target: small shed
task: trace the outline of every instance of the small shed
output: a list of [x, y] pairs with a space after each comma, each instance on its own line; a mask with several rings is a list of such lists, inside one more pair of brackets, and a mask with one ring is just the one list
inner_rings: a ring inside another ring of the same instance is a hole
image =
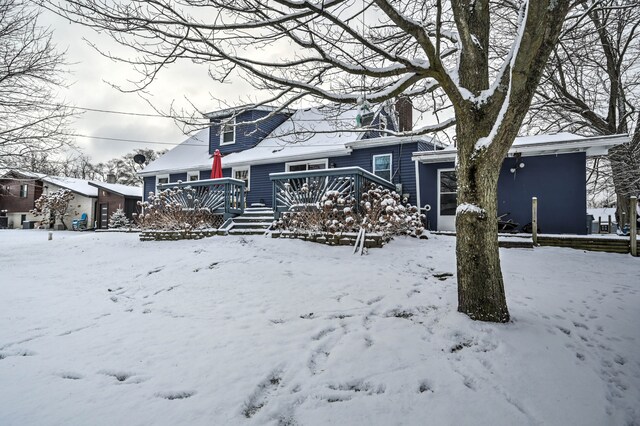
[[98, 195], [96, 221], [96, 229], [107, 229], [110, 217], [117, 209], [121, 208], [129, 219], [133, 219], [133, 213], [136, 213], [138, 209], [137, 203], [142, 200], [142, 187], [129, 186], [120, 184], [90, 181], [88, 184], [98, 188]]

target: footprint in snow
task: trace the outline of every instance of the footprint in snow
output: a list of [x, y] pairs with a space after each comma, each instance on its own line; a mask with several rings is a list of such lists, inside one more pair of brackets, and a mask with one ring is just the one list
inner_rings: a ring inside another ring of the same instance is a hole
[[125, 382], [130, 378], [134, 376], [134, 374], [129, 372], [112, 370], [103, 370], [98, 373], [100, 373], [114, 378], [119, 382]]
[[164, 266], [162, 266], [147, 272], [147, 276], [157, 273], [163, 270]]
[[169, 400], [187, 399], [194, 395], [197, 392], [193, 391], [181, 391], [177, 392], [164, 392], [156, 393], [155, 396], [161, 398]]
[[241, 413], [247, 418], [251, 418], [268, 403], [271, 393], [275, 391], [279, 386], [282, 380], [282, 370], [273, 370], [263, 381], [259, 383], [257, 387], [245, 403]]
[[62, 379], [73, 380], [79, 380], [83, 378], [84, 377], [80, 374], [71, 372], [63, 372], [65, 373], [61, 373], [60, 376]]

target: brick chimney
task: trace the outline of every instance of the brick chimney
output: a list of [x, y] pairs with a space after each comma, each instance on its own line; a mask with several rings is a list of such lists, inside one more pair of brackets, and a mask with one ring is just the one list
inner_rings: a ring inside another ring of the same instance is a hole
[[399, 129], [400, 132], [405, 131], [411, 131], [413, 126], [413, 108], [412, 101], [406, 96], [398, 96], [395, 105], [395, 107], [398, 119]]
[[116, 183], [116, 178], [115, 174], [110, 173], [108, 174], [107, 175], [107, 183], [111, 183], [112, 184]]

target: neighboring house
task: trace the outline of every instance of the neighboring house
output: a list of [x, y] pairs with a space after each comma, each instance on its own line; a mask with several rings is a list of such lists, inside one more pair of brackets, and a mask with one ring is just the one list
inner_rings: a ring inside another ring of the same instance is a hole
[[92, 181], [88, 184], [98, 189], [98, 194], [96, 216], [96, 229], [104, 229], [108, 228], [109, 220], [111, 216], [117, 209], [121, 208], [124, 212], [128, 219], [133, 220], [133, 214], [138, 211], [137, 203], [142, 200], [142, 188], [123, 185], [119, 184]]
[[[442, 146], [429, 137], [399, 137], [382, 135], [379, 130], [386, 127], [390, 130], [411, 130], [412, 107], [409, 101], [400, 100], [395, 104], [376, 108], [370, 130], [364, 131], [356, 128], [356, 109], [335, 113], [327, 107], [283, 111], [264, 107], [238, 113], [233, 108], [208, 114], [211, 127], [198, 133], [147, 166], [140, 174], [144, 179], [144, 199], [161, 184], [209, 179], [213, 153], [218, 148], [222, 154], [223, 176], [246, 181], [246, 206], [257, 205], [274, 208], [274, 178], [281, 179], [310, 170], [319, 171], [357, 166], [395, 184], [397, 191], [405, 195], [410, 203], [432, 208], [427, 214], [429, 230], [454, 230], [456, 208], [455, 148]], [[606, 154], [609, 148], [629, 139], [624, 135], [607, 137], [587, 138], [565, 134], [538, 137], [518, 138], [503, 165], [499, 183], [499, 214], [510, 213], [510, 218], [523, 225], [531, 221], [531, 196], [537, 196], [539, 201], [539, 222], [542, 232], [586, 234], [586, 156]], [[327, 175], [339, 172], [327, 170]]]
[[8, 228], [21, 228], [24, 222], [39, 220], [29, 212], [35, 207], [35, 200], [41, 196], [43, 191], [43, 181], [39, 179], [16, 172], [12, 171], [7, 173], [0, 178], [0, 211], [6, 211], [6, 215], [8, 219]]
[[[99, 195], [99, 187], [105, 186], [105, 193], [116, 192], [115, 197], [111, 197], [107, 194], [105, 203], [118, 202], [114, 200], [122, 200], [123, 208], [131, 204], [135, 204], [141, 197], [141, 188], [134, 188], [123, 185], [109, 184], [68, 177], [57, 177], [36, 173], [20, 171], [11, 171], [0, 177], [0, 184], [4, 189], [0, 198], [0, 210], [7, 210], [9, 228], [22, 228], [24, 222], [38, 223], [44, 219], [40, 216], [35, 216], [29, 212], [35, 208], [35, 202], [42, 194], [49, 194], [60, 189], [67, 189], [73, 191], [74, 197], [69, 206], [69, 215], [63, 220], [70, 230], [73, 219], [80, 219], [83, 213], [87, 214], [88, 227], [93, 228], [97, 218], [97, 214]], [[127, 199], [136, 200], [127, 202]]]

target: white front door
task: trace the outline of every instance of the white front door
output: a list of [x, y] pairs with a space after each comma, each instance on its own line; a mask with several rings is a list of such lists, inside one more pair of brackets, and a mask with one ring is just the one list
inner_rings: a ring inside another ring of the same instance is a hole
[[457, 203], [457, 178], [455, 169], [440, 169], [438, 172], [438, 196], [437, 227], [438, 231], [455, 231], [455, 222]]

